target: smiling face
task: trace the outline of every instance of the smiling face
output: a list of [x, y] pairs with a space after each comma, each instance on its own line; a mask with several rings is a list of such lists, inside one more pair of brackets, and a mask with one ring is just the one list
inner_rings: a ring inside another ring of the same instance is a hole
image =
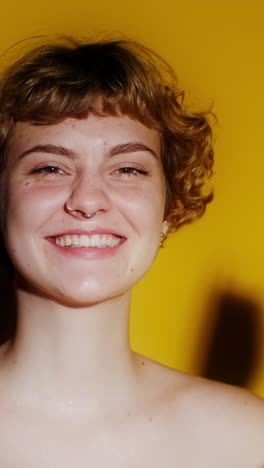
[[[8, 150], [6, 167], [2, 175], [5, 205], [4, 210], [3, 232], [6, 247], [18, 273], [35, 291], [67, 304], [86, 305], [106, 300], [127, 293], [149, 268], [155, 257], [159, 246], [161, 231], [167, 228], [163, 222], [165, 199], [165, 185], [160, 156], [160, 136], [157, 131], [127, 117], [97, 117], [92, 115], [85, 119], [68, 119], [56, 125], [34, 126], [28, 123], [17, 123]], [[89, 219], [85, 214], [94, 214]]]

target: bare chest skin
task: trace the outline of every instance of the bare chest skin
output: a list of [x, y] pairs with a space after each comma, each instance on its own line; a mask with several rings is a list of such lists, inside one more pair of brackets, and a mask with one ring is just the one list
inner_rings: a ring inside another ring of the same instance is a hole
[[247, 431], [234, 426], [232, 421], [226, 428], [220, 427], [223, 422], [201, 417], [194, 410], [192, 416], [185, 408], [179, 408], [178, 413], [170, 404], [154, 411], [138, 414], [127, 414], [115, 421], [93, 420], [88, 422], [84, 419], [77, 422], [73, 419], [56, 415], [36, 419], [31, 415], [23, 411], [13, 411], [3, 408], [0, 426], [0, 466], [4, 468], [86, 468], [90, 467], [97, 468], [207, 468], [264, 468], [264, 451], [254, 439], [260, 437], [252, 425], [251, 430], [252, 440], [249, 440]]
[[17, 392], [12, 393], [17, 396], [11, 400], [10, 393], [4, 385], [4, 378], [0, 390], [0, 468], [7, 468], [225, 468], [264, 468], [264, 401], [243, 390], [207, 381], [170, 370], [144, 359], [144, 379], [140, 380], [139, 392], [140, 398], [135, 399], [135, 392], [123, 407], [118, 399], [114, 408], [105, 415], [100, 407], [91, 415], [64, 407], [52, 409], [44, 400], [41, 405], [33, 405], [31, 401], [26, 405], [19, 402]]
[[25, 424], [23, 428], [17, 428], [1, 436], [0, 451], [0, 465], [6, 468], [19, 468], [23, 466], [30, 468], [72, 468], [76, 466], [80, 468], [93, 467], [99, 468], [120, 467], [135, 468], [139, 467], [146, 468], [170, 468], [181, 467], [196, 468], [205, 466], [250, 468], [258, 465], [243, 461], [243, 458], [235, 460], [233, 454], [212, 453], [210, 435], [203, 434], [206, 439], [202, 446], [186, 431], [172, 433], [171, 429], [164, 427], [165, 433], [158, 428], [154, 429], [147, 424], [140, 424], [135, 428], [126, 428], [122, 431], [104, 427], [98, 433], [97, 429], [84, 432], [78, 431], [71, 433], [62, 428], [56, 431], [52, 429], [48, 431], [40, 427], [33, 431]]

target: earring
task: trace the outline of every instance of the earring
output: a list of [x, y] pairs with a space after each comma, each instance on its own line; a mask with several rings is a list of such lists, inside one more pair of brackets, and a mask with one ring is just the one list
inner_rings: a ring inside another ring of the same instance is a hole
[[163, 231], [161, 232], [160, 237], [160, 247], [161, 247], [166, 237], [168, 229], [168, 223], [165, 219], [165, 221], [163, 221], [163, 228], [165, 231], [165, 232]]
[[165, 234], [162, 232], [161, 231], [160, 238], [160, 247], [161, 247], [165, 238]]

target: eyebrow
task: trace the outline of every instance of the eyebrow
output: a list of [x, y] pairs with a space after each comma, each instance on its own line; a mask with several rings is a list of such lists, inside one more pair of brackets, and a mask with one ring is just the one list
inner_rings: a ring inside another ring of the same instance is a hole
[[138, 142], [133, 142], [129, 143], [121, 144], [115, 146], [111, 148], [109, 155], [111, 157], [120, 154], [132, 153], [136, 152], [145, 151], [149, 152], [157, 159], [159, 159], [158, 156], [155, 151], [146, 145], [142, 143]]
[[45, 144], [47, 145], [36, 145], [28, 149], [21, 153], [18, 157], [18, 159], [22, 159], [23, 158], [29, 154], [38, 152], [43, 153], [59, 155], [66, 156], [72, 159], [74, 159], [73, 158], [75, 154], [73, 151], [61, 146], [49, 144]]
[[[21, 159], [29, 154], [38, 152], [41, 153], [52, 154], [64, 156], [68, 157], [72, 160], [76, 154], [73, 150], [71, 150], [59, 145], [45, 144], [47, 145], [36, 145], [26, 150], [19, 155], [17, 159]], [[138, 142], [129, 142], [131, 143], [120, 144], [116, 145], [110, 149], [109, 158], [119, 154], [136, 153], [134, 152], [146, 151], [150, 153], [157, 159], [159, 159], [157, 153], [152, 149], [146, 145], [142, 143]]]

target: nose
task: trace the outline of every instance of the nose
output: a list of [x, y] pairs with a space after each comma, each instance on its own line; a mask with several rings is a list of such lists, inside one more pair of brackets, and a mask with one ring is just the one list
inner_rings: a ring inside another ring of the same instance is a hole
[[66, 201], [64, 207], [65, 211], [71, 215], [79, 219], [89, 219], [100, 213], [109, 211], [111, 204], [110, 198], [102, 181], [98, 180], [96, 177], [90, 178], [82, 177], [77, 180], [72, 188], [70, 195]]

